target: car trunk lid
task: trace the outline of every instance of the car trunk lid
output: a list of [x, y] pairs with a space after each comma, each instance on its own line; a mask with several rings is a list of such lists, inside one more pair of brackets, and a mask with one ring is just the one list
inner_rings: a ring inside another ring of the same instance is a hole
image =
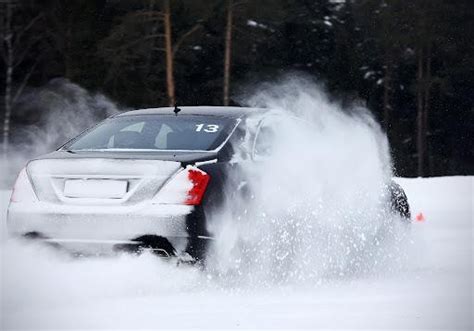
[[150, 199], [155, 195], [167, 180], [181, 168], [181, 163], [173, 161], [124, 159], [98, 158], [71, 158], [69, 159], [41, 159], [30, 162], [27, 167], [27, 171], [39, 200], [44, 201], [67, 204], [131, 204]]

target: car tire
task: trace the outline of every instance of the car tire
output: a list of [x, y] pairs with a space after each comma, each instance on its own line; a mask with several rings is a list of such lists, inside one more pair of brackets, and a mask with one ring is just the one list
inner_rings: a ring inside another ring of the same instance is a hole
[[400, 185], [392, 181], [389, 187], [390, 193], [390, 208], [392, 212], [402, 217], [402, 219], [409, 222], [411, 218], [410, 208], [407, 197], [404, 191]]

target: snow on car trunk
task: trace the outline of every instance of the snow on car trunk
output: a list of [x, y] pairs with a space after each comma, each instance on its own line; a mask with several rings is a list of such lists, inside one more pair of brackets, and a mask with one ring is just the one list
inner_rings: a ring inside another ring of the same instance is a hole
[[95, 158], [86, 158], [82, 159], [42, 159], [33, 161], [28, 164], [27, 170], [38, 198], [43, 201], [67, 204], [129, 204], [151, 199], [157, 192], [157, 188], [161, 187], [180, 167], [180, 162], [154, 160], [115, 159]]

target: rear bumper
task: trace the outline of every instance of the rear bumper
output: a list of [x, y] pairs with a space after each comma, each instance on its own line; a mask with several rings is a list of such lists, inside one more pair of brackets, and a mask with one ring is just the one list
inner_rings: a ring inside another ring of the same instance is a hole
[[100, 246], [112, 246], [118, 244], [124, 244], [131, 240], [144, 235], [156, 235], [180, 241], [189, 236], [186, 227], [186, 218], [193, 210], [192, 206], [163, 204], [140, 204], [128, 206], [105, 206], [63, 205], [44, 202], [37, 202], [33, 203], [11, 203], [8, 210], [7, 225], [10, 234], [14, 236], [20, 236], [30, 233], [38, 233], [49, 241], [69, 245], [76, 245], [93, 247]]

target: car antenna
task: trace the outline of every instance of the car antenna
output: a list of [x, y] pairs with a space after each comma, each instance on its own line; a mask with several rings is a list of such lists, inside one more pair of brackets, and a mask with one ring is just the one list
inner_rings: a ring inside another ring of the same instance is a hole
[[176, 103], [173, 111], [177, 117], [178, 113], [181, 111], [180, 107], [179, 109]]

